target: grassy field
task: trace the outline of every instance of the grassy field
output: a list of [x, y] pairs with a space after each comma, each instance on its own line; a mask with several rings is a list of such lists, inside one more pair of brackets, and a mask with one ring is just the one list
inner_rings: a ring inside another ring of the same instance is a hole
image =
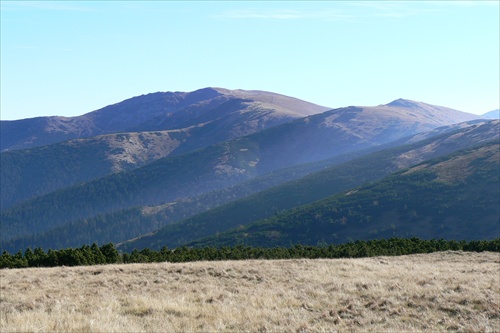
[[500, 253], [443, 252], [434, 254], [356, 259], [199, 262], [176, 264], [169, 263], [1, 270], [0, 332], [211, 332], [215, 331], [288, 332], [345, 331], [360, 332], [425, 332], [448, 331], [473, 332], [500, 332]]

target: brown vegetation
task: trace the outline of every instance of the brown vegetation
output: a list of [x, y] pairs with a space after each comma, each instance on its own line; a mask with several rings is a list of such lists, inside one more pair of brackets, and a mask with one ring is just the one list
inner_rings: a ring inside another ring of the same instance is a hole
[[47, 268], [11, 270], [1, 270], [0, 327], [1, 332], [106, 332], [243, 331], [261, 332], [340, 331], [413, 332], [427, 331], [500, 332], [500, 253], [443, 252], [431, 254], [394, 257], [378, 257], [361, 259], [198, 262], [177, 264], [169, 263]]

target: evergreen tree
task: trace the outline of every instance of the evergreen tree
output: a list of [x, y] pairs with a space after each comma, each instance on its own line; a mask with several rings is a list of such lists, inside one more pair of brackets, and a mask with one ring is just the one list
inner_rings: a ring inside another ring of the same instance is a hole
[[120, 255], [113, 243], [109, 243], [104, 245], [100, 248], [102, 254], [104, 255], [106, 263], [110, 264], [112, 263], [116, 263], [120, 262]]
[[104, 264], [106, 263], [106, 259], [105, 255], [101, 252], [101, 250], [96, 243], [93, 243], [90, 249], [93, 255], [94, 260], [94, 264], [98, 265], [100, 264]]

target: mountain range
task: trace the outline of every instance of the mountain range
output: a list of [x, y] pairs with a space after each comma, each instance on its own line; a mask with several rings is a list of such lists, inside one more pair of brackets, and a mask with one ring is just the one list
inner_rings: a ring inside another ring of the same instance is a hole
[[[57, 248], [95, 242], [123, 243], [123, 249], [144, 246], [156, 247], [164, 245], [176, 247], [238, 227], [250, 225], [273, 214], [314, 202], [343, 191], [380, 179], [424, 161], [478, 145], [498, 141], [499, 122], [444, 107], [403, 99], [377, 106], [353, 106], [331, 109], [282, 95], [267, 92], [207, 88], [188, 93], [174, 92], [148, 94], [127, 100], [78, 117], [47, 117], [1, 122], [1, 208], [2, 248], [11, 251], [28, 247]], [[304, 241], [288, 235], [280, 241]]]
[[[2, 179], [4, 183], [0, 202], [3, 208], [18, 202], [63, 188], [122, 171], [128, 171], [164, 157], [177, 155], [249, 134], [301, 117], [326, 110], [326, 108], [281, 95], [258, 91], [231, 91], [223, 89], [206, 88], [192, 93], [157, 93], [133, 98], [78, 117], [69, 118], [55, 117], [39, 118], [0, 123], [2, 136]], [[28, 148], [21, 150], [12, 150], [20, 147]], [[48, 142], [53, 144], [40, 146]], [[92, 135], [104, 133], [112, 134]]]
[[[218, 88], [206, 88], [191, 92], [158, 92], [132, 98], [77, 117], [43, 117], [1, 122], [1, 151], [32, 148], [79, 138], [84, 138], [113, 133], [156, 131], [189, 128], [208, 125], [215, 131], [224, 127], [230, 127], [227, 139], [250, 133], [293, 119], [325, 111], [327, 108], [293, 98], [268, 92], [258, 91], [230, 90]], [[241, 121], [246, 118], [246, 122]]]
[[[242, 229], [242, 227], [277, 215], [299, 206], [305, 205], [342, 192], [352, 190], [361, 185], [379, 180], [394, 173], [433, 158], [442, 157], [460, 150], [499, 141], [500, 135], [500, 121], [485, 121], [456, 130], [451, 126], [444, 133], [411, 143], [417, 135], [400, 140], [396, 147], [390, 147], [336, 164], [329, 160], [331, 166], [322, 168], [296, 180], [292, 180], [223, 205], [179, 222], [168, 225], [157, 231], [121, 245], [121, 249], [130, 249], [147, 247], [158, 250], [163, 246], [174, 248], [214, 234], [222, 233], [231, 229]], [[226, 243], [226, 240], [220, 244], [229, 245], [236, 245], [237, 241]], [[326, 161], [320, 163], [324, 166]], [[316, 241], [311, 244], [316, 246]], [[219, 241], [224, 237], [220, 236]], [[208, 243], [213, 243], [213, 239]]]

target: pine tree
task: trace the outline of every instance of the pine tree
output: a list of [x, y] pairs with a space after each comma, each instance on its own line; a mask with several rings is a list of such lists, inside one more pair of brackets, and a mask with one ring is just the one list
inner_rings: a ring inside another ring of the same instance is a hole
[[100, 250], [103, 255], [104, 255], [106, 263], [110, 264], [113, 263], [118, 263], [120, 260], [120, 255], [113, 243], [109, 243], [102, 246], [101, 246]]

